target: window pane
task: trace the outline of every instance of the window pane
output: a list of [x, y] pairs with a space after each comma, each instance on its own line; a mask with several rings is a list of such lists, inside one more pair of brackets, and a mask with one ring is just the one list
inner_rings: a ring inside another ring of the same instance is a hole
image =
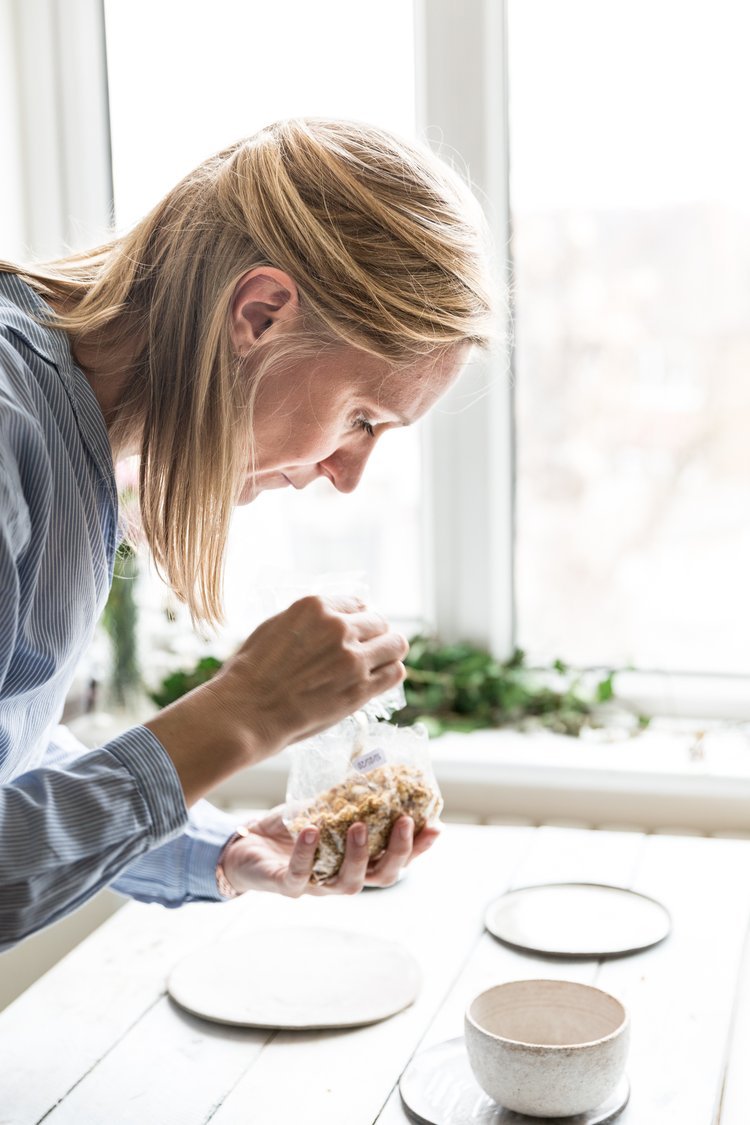
[[[185, 0], [155, 3], [151, 0], [107, 0], [106, 13], [115, 198], [118, 227], [126, 230], [192, 167], [221, 147], [279, 118], [296, 115], [338, 116], [375, 122], [407, 136], [415, 133], [413, 6], [404, 0], [352, 3], [347, 0], [290, 0], [282, 6], [250, 4], [243, 0]], [[419, 514], [421, 486], [418, 432], [388, 434], [375, 451], [358, 491], [350, 496], [339, 496], [327, 482], [307, 489], [304, 495], [273, 493], [236, 512], [227, 577], [228, 628], [241, 638], [255, 613], [254, 583], [272, 567], [312, 573], [327, 571], [365, 571], [369, 579], [373, 601], [392, 618], [413, 618], [423, 614]]]
[[573, 661], [692, 671], [749, 673], [750, 522], [750, 151], [742, 138], [750, 92], [748, 8], [728, 0], [708, 4], [673, 0], [509, 0], [511, 185], [515, 271], [518, 472], [516, 569], [519, 643], [538, 658], [559, 655]]

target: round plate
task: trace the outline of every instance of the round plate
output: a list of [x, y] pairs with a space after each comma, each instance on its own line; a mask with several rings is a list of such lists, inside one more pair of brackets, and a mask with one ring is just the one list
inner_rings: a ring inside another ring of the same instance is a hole
[[618, 1117], [628, 1102], [630, 1090], [628, 1079], [624, 1077], [611, 1098], [595, 1110], [572, 1116], [549, 1118], [533, 1117], [504, 1108], [489, 1098], [477, 1083], [471, 1069], [462, 1036], [439, 1044], [415, 1056], [402, 1076], [399, 1086], [402, 1102], [410, 1117], [421, 1125], [543, 1125], [605, 1125]]
[[648, 948], [663, 940], [671, 930], [670, 914], [660, 903], [646, 896], [623, 888], [587, 883], [566, 883], [534, 886], [509, 892], [491, 903], [485, 912], [485, 926], [496, 938], [517, 949], [556, 957], [589, 958], [614, 957]]
[[325, 928], [295, 927], [237, 933], [186, 958], [174, 968], [167, 984], [170, 995], [181, 1006], [193, 1014], [215, 1022], [234, 1025], [284, 1029], [303, 1029], [351, 1027], [375, 1022], [399, 1012], [414, 1001], [420, 986], [420, 971], [414, 958], [399, 944], [365, 934]]

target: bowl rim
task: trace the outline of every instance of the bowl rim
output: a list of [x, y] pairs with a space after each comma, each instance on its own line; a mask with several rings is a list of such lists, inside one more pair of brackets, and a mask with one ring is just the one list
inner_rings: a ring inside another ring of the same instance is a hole
[[[622, 1035], [630, 1025], [630, 1015], [628, 1010], [620, 999], [603, 989], [582, 982], [563, 980], [556, 978], [525, 978], [520, 980], [505, 981], [489, 987], [473, 997], [466, 1007], [464, 1014], [465, 1022], [469, 1024], [479, 1033], [500, 1043], [510, 1044], [523, 1047], [540, 1048], [552, 1051], [566, 1051], [597, 1046]], [[596, 1039], [560, 1044], [552, 1044], [515, 1039], [494, 1033], [478, 1023], [471, 1014], [471, 1008], [479, 1000], [488, 994], [511, 985], [536, 984], [570, 985], [598, 993], [617, 1003], [623, 1014], [622, 1020], [614, 1030], [605, 1036]]]

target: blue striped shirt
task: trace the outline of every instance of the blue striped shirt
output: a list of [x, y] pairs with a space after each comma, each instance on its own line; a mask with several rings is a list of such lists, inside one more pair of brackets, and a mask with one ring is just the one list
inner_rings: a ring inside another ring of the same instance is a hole
[[232, 819], [203, 800], [187, 812], [176, 770], [161, 744], [148, 729], [139, 725], [94, 751], [85, 749], [58, 723], [75, 668], [92, 635], [110, 587], [117, 536], [117, 496], [111, 451], [103, 416], [88, 381], [73, 360], [66, 333], [42, 327], [33, 317], [49, 315], [50, 309], [33, 290], [14, 275], [0, 274], [0, 951], [74, 909], [106, 885], [135, 898], [175, 906], [187, 901], [220, 899], [214, 874], [219, 852], [234, 827]]

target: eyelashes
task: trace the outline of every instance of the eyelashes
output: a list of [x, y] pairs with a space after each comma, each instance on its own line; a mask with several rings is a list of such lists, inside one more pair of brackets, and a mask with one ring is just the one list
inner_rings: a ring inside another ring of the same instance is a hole
[[359, 429], [366, 433], [369, 437], [374, 438], [375, 436], [375, 430], [373, 425], [369, 420], [362, 416], [355, 419], [354, 425]]

